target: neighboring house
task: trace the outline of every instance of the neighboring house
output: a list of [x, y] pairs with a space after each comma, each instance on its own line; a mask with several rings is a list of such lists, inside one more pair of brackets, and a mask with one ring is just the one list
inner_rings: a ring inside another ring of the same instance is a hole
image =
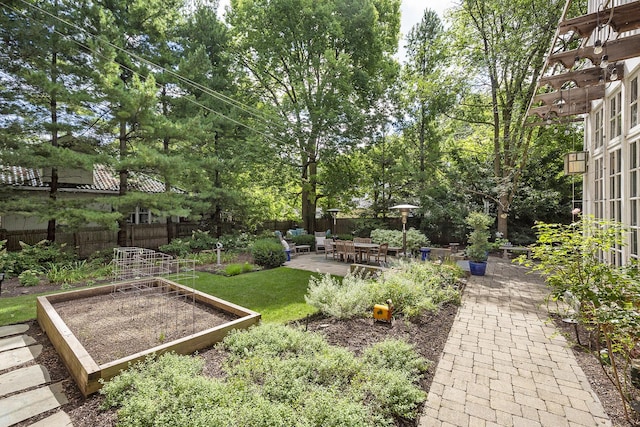
[[[58, 199], [73, 198], [73, 199], [84, 198], [97, 210], [112, 211], [110, 199], [119, 195], [119, 176], [113, 168], [97, 163], [91, 171], [62, 169], [58, 171]], [[167, 242], [166, 218], [157, 218], [144, 206], [138, 206], [128, 217], [130, 241], [132, 245], [154, 248]], [[7, 248], [16, 249], [18, 239], [31, 244], [46, 237], [47, 223], [36, 217], [16, 214], [0, 215], [0, 239], [9, 239]], [[49, 197], [50, 171], [18, 167], [0, 166], [0, 185], [11, 186], [13, 190], [39, 194], [43, 197]], [[72, 237], [67, 236], [71, 233], [56, 233], [62, 236], [61, 241], [70, 240], [78, 247], [78, 236], [84, 236], [87, 241], [100, 241], [102, 244], [94, 243], [92, 249], [115, 246], [116, 236], [115, 231], [107, 231], [96, 224], [87, 224], [80, 232], [72, 233]], [[130, 172], [128, 182], [129, 190], [154, 194], [163, 193], [166, 187], [161, 181], [143, 173]], [[173, 216], [172, 222], [179, 223], [181, 219]], [[173, 192], [184, 193], [181, 189], [173, 188]], [[174, 235], [182, 235], [179, 226]], [[194, 228], [190, 223], [188, 233]], [[139, 226], [138, 231], [134, 231], [135, 224]], [[99, 230], [101, 237], [96, 237]], [[153, 237], [145, 238], [145, 234]]]
[[[583, 175], [582, 211], [586, 215], [622, 222], [630, 231], [626, 246], [614, 248], [607, 261], [618, 265], [625, 264], [632, 258], [640, 259], [640, 31], [640, 1], [612, 1], [602, 8], [602, 2], [588, 0], [588, 15], [577, 17], [563, 17], [559, 25], [555, 46], [547, 60], [547, 72], [540, 82], [540, 87], [548, 86], [552, 91], [536, 96], [528, 113], [539, 116], [538, 124], [543, 125], [559, 121], [584, 121], [584, 139], [581, 143], [583, 152], [573, 153], [565, 159], [565, 173]], [[561, 47], [571, 35], [580, 42], [580, 48], [566, 51]]]

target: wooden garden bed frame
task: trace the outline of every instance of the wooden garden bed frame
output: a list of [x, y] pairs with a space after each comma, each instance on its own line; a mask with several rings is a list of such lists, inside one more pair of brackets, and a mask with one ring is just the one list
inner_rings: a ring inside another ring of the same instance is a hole
[[[160, 354], [171, 351], [180, 354], [189, 354], [212, 345], [220, 341], [233, 329], [244, 329], [260, 322], [260, 314], [226, 301], [162, 278], [145, 278], [145, 279], [129, 281], [86, 289], [37, 297], [37, 318], [38, 322], [49, 338], [85, 397], [99, 390], [102, 386], [100, 379], [107, 381], [123, 370], [127, 369], [129, 364], [143, 359], [153, 353]], [[190, 335], [108, 363], [98, 365], [58, 314], [52, 304], [60, 302], [81, 299], [115, 292], [117, 289], [153, 281], [154, 286], [167, 286], [173, 290], [193, 294], [197, 303], [201, 304], [239, 316], [236, 320], [198, 332]]]

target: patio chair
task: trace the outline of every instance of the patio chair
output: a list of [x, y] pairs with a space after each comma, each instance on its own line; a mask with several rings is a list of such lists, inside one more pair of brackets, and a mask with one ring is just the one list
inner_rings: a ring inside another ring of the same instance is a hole
[[325, 255], [325, 259], [327, 259], [328, 255], [328, 254], [332, 254], [333, 258], [336, 259], [336, 251], [335, 242], [334, 242], [330, 239], [325, 238], [323, 243]]
[[344, 241], [344, 246], [345, 262], [349, 262], [351, 258], [355, 264], [356, 261], [356, 252], [355, 248], [354, 243], [353, 241]]
[[326, 248], [325, 244], [326, 236], [325, 232], [316, 232], [314, 233], [315, 237], [315, 249], [316, 253], [320, 253], [321, 251], [325, 251], [326, 253]]
[[345, 247], [344, 243], [346, 242], [341, 240], [336, 240], [334, 243], [334, 258], [335, 258], [339, 261], [343, 260], [341, 259], [346, 259]]
[[389, 245], [388, 243], [385, 243], [381, 244], [377, 252], [375, 253], [376, 263], [382, 265], [381, 259], [384, 259], [384, 264], [388, 263], [387, 262], [387, 254]]

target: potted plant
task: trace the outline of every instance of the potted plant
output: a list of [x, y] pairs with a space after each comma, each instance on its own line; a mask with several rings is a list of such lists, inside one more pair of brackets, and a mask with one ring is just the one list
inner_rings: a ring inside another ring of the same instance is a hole
[[490, 235], [489, 228], [493, 221], [491, 217], [481, 212], [472, 212], [466, 217], [465, 222], [473, 229], [468, 235], [468, 245], [465, 252], [469, 260], [470, 271], [472, 275], [482, 276], [485, 274], [488, 254], [490, 248], [489, 239]]

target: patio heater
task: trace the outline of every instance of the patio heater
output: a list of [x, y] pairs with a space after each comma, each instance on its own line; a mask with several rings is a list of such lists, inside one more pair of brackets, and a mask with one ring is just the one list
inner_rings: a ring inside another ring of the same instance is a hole
[[333, 235], [336, 235], [337, 233], [336, 227], [337, 217], [338, 212], [340, 212], [340, 210], [336, 208], [330, 208], [332, 209], [327, 209], [327, 213], [328, 211], [331, 215], [333, 219]]
[[402, 204], [391, 207], [391, 209], [398, 209], [402, 216], [403, 247], [402, 245], [403, 255], [406, 256], [406, 225], [408, 216], [412, 209], [417, 209], [418, 206], [407, 204]]

